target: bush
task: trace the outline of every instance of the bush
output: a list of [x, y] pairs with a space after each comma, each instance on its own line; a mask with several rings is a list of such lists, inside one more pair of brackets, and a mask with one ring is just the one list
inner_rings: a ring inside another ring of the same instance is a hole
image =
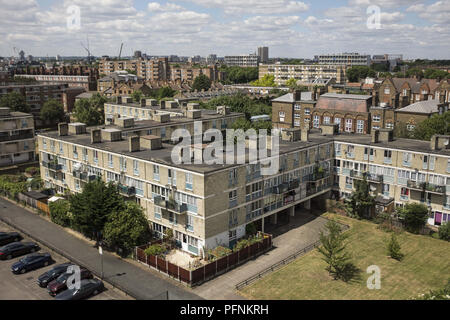
[[246, 234], [248, 235], [252, 235], [257, 233], [257, 229], [255, 224], [253, 223], [251, 223], [246, 225]]
[[57, 201], [49, 203], [50, 215], [52, 222], [53, 222], [64, 227], [68, 227], [71, 226], [71, 222], [70, 205], [69, 201], [65, 200], [59, 200]]
[[35, 167], [29, 167], [25, 169], [25, 173], [30, 174], [28, 175], [34, 176], [38, 174], [39, 174], [40, 170], [39, 168]]
[[3, 175], [5, 176], [0, 176], [0, 191], [4, 194], [11, 198], [16, 199], [18, 194], [19, 193], [28, 191], [27, 190], [27, 185], [25, 177], [21, 176], [7, 175]]
[[448, 241], [450, 241], [450, 222], [448, 222], [445, 224], [440, 226], [438, 234], [440, 239]]
[[161, 256], [167, 251], [167, 249], [164, 245], [156, 244], [155, 244], [144, 250], [144, 251], [146, 255]]
[[388, 253], [390, 257], [396, 260], [401, 261], [404, 256], [402, 252], [401, 254], [401, 248], [399, 243], [395, 234], [393, 233], [391, 236], [390, 240], [388, 243]]
[[214, 260], [219, 259], [228, 255], [233, 251], [231, 249], [221, 246], [219, 246], [215, 248], [211, 250], [210, 249], [208, 253], [209, 255], [209, 260]]
[[235, 246], [234, 251], [236, 251], [236, 252], [241, 250], [249, 246], [250, 245], [250, 241], [247, 239], [243, 239], [239, 241], [238, 241], [236, 245]]

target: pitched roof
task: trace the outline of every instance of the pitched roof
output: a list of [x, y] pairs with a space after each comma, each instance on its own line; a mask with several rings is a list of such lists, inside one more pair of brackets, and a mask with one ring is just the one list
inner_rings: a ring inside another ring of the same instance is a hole
[[[293, 93], [288, 93], [273, 100], [271, 101], [273, 102], [285, 102], [292, 103], [296, 102], [295, 98]], [[312, 101], [313, 99], [313, 93], [311, 92], [301, 92], [301, 101]]]
[[403, 112], [418, 113], [427, 114], [438, 113], [439, 111], [438, 107], [440, 104], [439, 100], [428, 100], [424, 101], [420, 101], [397, 110], [397, 112]]
[[317, 109], [324, 109], [339, 110], [353, 112], [368, 112], [370, 105], [367, 101], [372, 98], [370, 95], [362, 95], [344, 94], [340, 94], [328, 93], [320, 96], [316, 106]]

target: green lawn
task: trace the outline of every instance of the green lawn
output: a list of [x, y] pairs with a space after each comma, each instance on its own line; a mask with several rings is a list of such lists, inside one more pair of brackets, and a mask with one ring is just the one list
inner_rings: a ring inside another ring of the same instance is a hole
[[[450, 243], [429, 237], [404, 232], [397, 236], [405, 256], [401, 262], [394, 260], [387, 256], [386, 243], [391, 234], [378, 229], [376, 224], [331, 214], [327, 215], [350, 226], [347, 248], [352, 255], [354, 264], [361, 270], [360, 279], [349, 283], [332, 279], [325, 270], [325, 264], [320, 253], [315, 250], [289, 264], [283, 268], [242, 289], [239, 293], [250, 299], [296, 300], [301, 299], [327, 299], [331, 300], [344, 299], [411, 299], [432, 289], [441, 289], [450, 277]], [[378, 265], [381, 270], [381, 290], [368, 290], [366, 283], [369, 276], [365, 271], [369, 265]]]

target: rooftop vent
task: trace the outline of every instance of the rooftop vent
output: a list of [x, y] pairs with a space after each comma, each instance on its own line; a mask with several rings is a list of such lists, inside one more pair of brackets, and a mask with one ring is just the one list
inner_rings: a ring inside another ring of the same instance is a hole
[[432, 150], [441, 150], [450, 149], [450, 135], [433, 135], [431, 139], [431, 144], [430, 146]]
[[141, 136], [140, 139], [140, 144], [143, 148], [151, 150], [157, 150], [162, 149], [162, 142], [161, 137], [153, 135], [147, 135], [145, 136]]
[[67, 123], [59, 123], [58, 126], [58, 135], [61, 136], [67, 136], [69, 131], [69, 127]]
[[69, 129], [69, 134], [77, 135], [81, 134], [85, 134], [86, 132], [86, 124], [82, 123], [71, 123], [68, 125]]
[[129, 148], [129, 152], [135, 152], [140, 151], [140, 137], [138, 136], [130, 136], [128, 139]]
[[101, 133], [101, 129], [94, 129], [92, 130], [91, 131], [91, 144], [100, 143], [102, 139], [101, 140], [102, 136]]

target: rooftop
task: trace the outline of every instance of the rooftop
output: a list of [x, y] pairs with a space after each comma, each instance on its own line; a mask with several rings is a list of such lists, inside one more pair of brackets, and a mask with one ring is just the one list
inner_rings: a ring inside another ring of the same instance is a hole
[[427, 100], [425, 101], [420, 101], [407, 106], [397, 110], [396, 112], [400, 112], [417, 113], [427, 114], [438, 113], [439, 111], [438, 105], [442, 105], [439, 100]]
[[[295, 98], [294, 97], [294, 93], [288, 93], [284, 95], [271, 101], [274, 102], [285, 102], [292, 103], [296, 102]], [[299, 101], [313, 101], [313, 93], [311, 92], [301, 92], [301, 100]]]

